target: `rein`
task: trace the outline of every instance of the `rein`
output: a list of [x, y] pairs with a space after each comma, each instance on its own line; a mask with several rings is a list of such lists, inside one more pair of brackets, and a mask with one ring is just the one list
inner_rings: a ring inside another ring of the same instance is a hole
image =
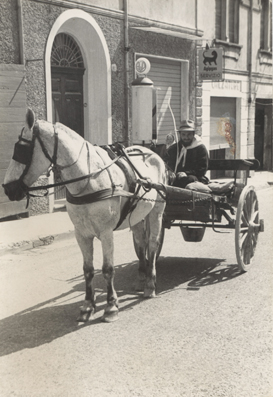
[[[124, 207], [119, 221], [116, 228], [120, 225], [128, 214], [133, 211], [138, 201], [150, 190], [151, 186], [147, 187], [137, 181], [134, 175], [134, 171], [138, 175], [141, 180], [148, 182], [147, 178], [143, 178], [141, 174], [131, 161], [129, 157], [138, 155], [142, 156], [145, 162], [145, 154], [140, 149], [136, 149], [139, 153], [130, 153], [136, 151], [132, 150], [127, 154], [122, 145], [117, 143], [113, 152], [109, 146], [103, 147], [107, 152], [111, 160], [110, 163], [94, 171], [82, 176], [71, 179], [44, 185], [29, 187], [22, 181], [29, 170], [32, 163], [35, 141], [37, 139], [44, 155], [50, 162], [47, 175], [49, 177], [51, 170], [54, 173], [70, 167], [77, 163], [79, 159], [85, 144], [87, 148], [89, 170], [90, 172], [89, 151], [88, 142], [84, 140], [83, 144], [75, 161], [71, 164], [61, 166], [57, 164], [58, 144], [58, 133], [54, 124], [54, 145], [52, 158], [49, 153], [40, 135], [39, 126], [36, 122], [33, 128], [33, 135], [31, 140], [23, 139], [23, 128], [18, 141], [15, 145], [13, 157], [14, 160], [26, 166], [18, 181], [27, 198], [26, 209], [29, 204], [30, 197], [44, 197], [49, 194], [48, 189], [55, 187], [63, 186], [98, 176], [102, 172], [107, 169], [112, 187], [110, 188], [80, 196], [84, 192], [88, 185], [88, 181], [80, 193], [73, 195], [66, 188], [67, 201], [76, 205], [92, 203], [101, 200], [113, 197], [126, 197], [129, 199]], [[115, 185], [108, 168], [110, 167], [115, 163], [124, 171], [129, 187], [129, 191], [123, 190], [121, 185]], [[45, 194], [41, 195], [36, 195], [29, 193], [41, 190], [46, 190]], [[141, 186], [144, 190], [144, 194], [140, 197], [138, 196]], [[128, 169], [123, 161], [131, 166]], [[101, 158], [100, 153], [96, 152]], [[9, 183], [14, 185], [14, 182]], [[4, 188], [8, 185], [3, 185]]]
[[80, 177], [75, 178], [68, 180], [58, 182], [51, 184], [44, 185], [40, 186], [28, 187], [28, 191], [45, 190], [55, 187], [62, 186], [83, 180], [85, 179], [94, 177], [108, 168], [118, 160], [122, 156], [118, 156], [118, 157], [111, 161], [112, 162], [102, 168], [100, 168], [97, 170], [91, 173], [84, 175]]
[[[39, 131], [38, 125], [36, 123], [33, 129], [33, 138], [31, 142], [32, 150], [31, 157], [33, 152], [34, 144], [35, 139], [37, 138], [39, 142], [43, 152], [45, 156], [51, 163], [47, 176], [52, 170], [53, 172], [57, 169], [62, 170], [70, 167], [77, 163], [79, 159], [84, 146], [88, 142], [84, 141], [79, 153], [78, 158], [71, 164], [64, 166], [59, 166], [57, 163], [58, 141], [58, 134], [56, 130], [54, 124], [54, 145], [53, 156], [51, 157], [48, 152], [41, 138]], [[44, 197], [28, 194], [31, 192], [41, 190], [47, 190], [51, 188], [58, 187], [77, 182], [94, 177], [95, 177], [100, 173], [107, 169], [113, 164], [118, 161], [121, 156], [119, 156], [114, 159], [107, 165], [94, 171], [82, 176], [75, 178], [50, 184], [39, 186], [26, 187], [27, 193], [30, 197]], [[28, 171], [30, 164], [27, 164], [26, 168], [20, 178], [22, 180]], [[21, 140], [30, 143], [29, 141], [19, 136], [19, 141]], [[47, 191], [44, 196], [48, 195]]]

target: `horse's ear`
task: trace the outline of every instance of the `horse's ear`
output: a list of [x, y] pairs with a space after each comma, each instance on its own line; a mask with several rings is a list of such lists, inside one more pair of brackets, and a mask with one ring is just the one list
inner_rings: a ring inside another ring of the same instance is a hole
[[28, 108], [26, 115], [26, 122], [30, 130], [33, 126], [35, 121], [35, 115], [33, 111], [31, 110], [33, 109]]

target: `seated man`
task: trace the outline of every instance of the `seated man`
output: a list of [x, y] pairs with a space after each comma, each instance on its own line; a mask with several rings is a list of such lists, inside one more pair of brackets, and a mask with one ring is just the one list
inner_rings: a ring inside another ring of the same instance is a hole
[[[201, 182], [205, 184], [208, 184], [208, 179], [205, 175], [208, 168], [208, 158], [209, 160], [208, 152], [200, 137], [195, 135], [195, 129], [194, 122], [190, 120], [184, 120], [179, 128], [178, 132], [180, 136], [179, 142], [171, 145], [164, 156], [164, 160], [175, 174], [175, 178], [173, 186], [184, 188], [189, 184], [193, 182]], [[178, 148], [178, 154], [176, 153]]]

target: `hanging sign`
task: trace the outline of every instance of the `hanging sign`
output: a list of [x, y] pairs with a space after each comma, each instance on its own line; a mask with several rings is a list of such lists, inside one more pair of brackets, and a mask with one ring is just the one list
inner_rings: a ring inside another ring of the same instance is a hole
[[222, 48], [202, 48], [198, 50], [199, 60], [199, 81], [209, 80], [214, 81], [219, 81], [223, 80], [223, 57]]

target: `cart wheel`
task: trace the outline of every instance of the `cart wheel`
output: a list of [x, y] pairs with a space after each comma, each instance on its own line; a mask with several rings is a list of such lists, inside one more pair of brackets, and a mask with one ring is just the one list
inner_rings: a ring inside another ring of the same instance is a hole
[[240, 269], [243, 272], [248, 271], [252, 264], [253, 259], [258, 239], [259, 231], [262, 231], [259, 219], [259, 211], [257, 195], [253, 186], [245, 186], [239, 198], [236, 216], [235, 229], [235, 244], [237, 261]]
[[[165, 227], [164, 229], [163, 225], [160, 232], [159, 243], [156, 255], [156, 259], [158, 259], [159, 256], [163, 245], [165, 231]], [[136, 254], [139, 260], [139, 256], [138, 247], [135, 241], [134, 235], [133, 234], [133, 239], [134, 247]]]

